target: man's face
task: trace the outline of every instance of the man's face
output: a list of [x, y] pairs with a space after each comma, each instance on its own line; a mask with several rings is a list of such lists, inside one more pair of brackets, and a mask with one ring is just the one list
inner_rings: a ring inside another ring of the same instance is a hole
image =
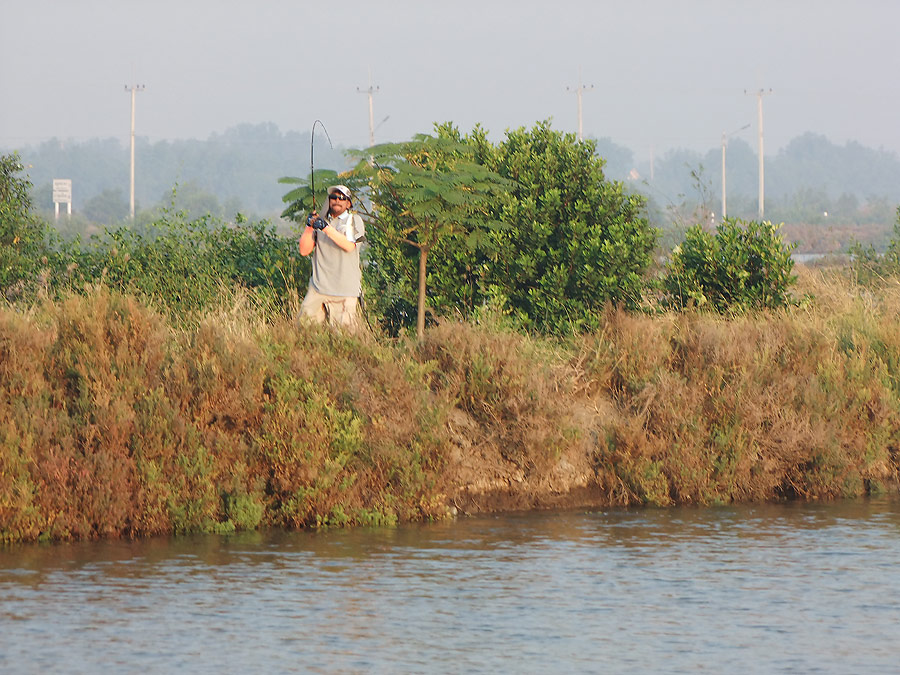
[[350, 201], [342, 194], [338, 192], [329, 195], [329, 203], [330, 211], [333, 216], [341, 216], [350, 206]]

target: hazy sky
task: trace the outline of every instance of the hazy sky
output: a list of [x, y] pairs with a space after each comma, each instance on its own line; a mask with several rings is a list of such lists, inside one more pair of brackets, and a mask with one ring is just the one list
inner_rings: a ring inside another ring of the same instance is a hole
[[900, 1], [885, 0], [421, 0], [325, 2], [292, 0], [0, 0], [0, 148], [16, 148], [50, 139], [129, 138], [130, 100], [125, 84], [144, 84], [147, 89], [137, 95], [136, 134], [150, 139], [205, 138], [241, 123], [275, 122], [282, 131], [308, 131], [318, 117], [337, 146], [368, 146], [368, 100], [369, 72], [378, 91], [374, 96], [376, 141], [401, 140], [432, 129], [433, 122], [452, 120], [465, 132], [480, 122], [498, 140], [505, 130], [552, 118], [555, 128], [577, 131], [577, 85], [593, 86], [583, 94], [584, 135], [608, 138], [635, 151], [638, 160], [679, 146], [703, 151], [719, 146], [722, 134], [752, 124], [739, 135], [756, 147], [757, 104], [756, 91], [772, 89], [763, 99], [766, 154], [772, 154], [794, 137], [811, 130], [841, 144], [851, 140], [900, 153], [900, 50], [896, 37], [900, 20]]

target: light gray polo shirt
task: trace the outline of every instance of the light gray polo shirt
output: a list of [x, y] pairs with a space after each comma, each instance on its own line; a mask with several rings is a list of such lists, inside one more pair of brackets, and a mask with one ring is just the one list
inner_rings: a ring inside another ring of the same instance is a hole
[[319, 231], [315, 232], [316, 244], [312, 261], [312, 274], [310, 283], [320, 294], [343, 297], [359, 297], [361, 293], [361, 274], [359, 250], [361, 241], [365, 236], [364, 222], [360, 216], [348, 210], [340, 216], [327, 218], [328, 223], [357, 245], [352, 252], [344, 251], [325, 234]]

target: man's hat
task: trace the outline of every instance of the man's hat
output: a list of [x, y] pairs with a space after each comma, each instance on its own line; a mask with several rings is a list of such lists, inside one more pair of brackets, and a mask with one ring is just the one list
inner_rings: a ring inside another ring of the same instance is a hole
[[343, 185], [336, 185], [328, 188], [327, 194], [330, 196], [335, 193], [339, 193], [345, 196], [347, 199], [352, 201], [352, 196], [349, 189]]

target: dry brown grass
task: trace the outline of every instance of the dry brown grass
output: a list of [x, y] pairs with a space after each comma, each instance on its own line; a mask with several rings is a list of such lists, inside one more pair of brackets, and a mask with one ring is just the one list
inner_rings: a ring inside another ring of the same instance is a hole
[[358, 339], [275, 317], [262, 317], [247, 308], [228, 309], [199, 319], [194, 326], [174, 326], [136, 300], [100, 290], [85, 297], [74, 296], [60, 303], [47, 302], [27, 313], [0, 309], [0, 528], [4, 539], [79, 538], [280, 525], [296, 527], [330, 523], [381, 522], [441, 515], [443, 504], [435, 498], [434, 477], [441, 463], [434, 429], [440, 426], [440, 407], [416, 373], [417, 363], [370, 339]]
[[635, 315], [609, 309], [599, 332], [564, 342], [525, 337], [490, 324], [443, 323], [428, 330], [422, 343], [347, 335], [269, 315], [239, 295], [214, 313], [177, 325], [134, 299], [100, 290], [60, 302], [43, 302], [27, 310], [0, 308], [0, 536], [6, 540], [141, 535], [192, 530], [218, 531], [269, 526], [303, 527], [443, 517], [463, 494], [473, 509], [582, 503], [623, 504], [719, 503], [732, 501], [855, 496], [897, 484], [900, 455], [900, 283], [887, 283], [876, 293], [860, 290], [837, 270], [799, 268], [798, 291], [804, 302], [789, 310], [730, 318], [704, 314]]
[[574, 435], [570, 387], [564, 366], [547, 343], [487, 326], [445, 322], [429, 331], [418, 355], [429, 366], [431, 389], [475, 420], [471, 426], [474, 444], [493, 447], [525, 475], [547, 470], [549, 464]]
[[599, 477], [614, 501], [626, 503], [719, 502], [800, 497], [813, 498], [858, 495], [896, 482], [900, 414], [898, 410], [900, 337], [896, 310], [899, 294], [892, 291], [879, 298], [868, 296], [834, 274], [802, 273], [801, 288], [813, 297], [803, 308], [731, 319], [701, 314], [683, 314], [651, 319], [610, 312], [603, 333], [586, 338], [575, 357], [583, 381], [596, 383], [593, 396], [612, 396], [618, 416], [608, 425], [606, 439], [598, 448]]

